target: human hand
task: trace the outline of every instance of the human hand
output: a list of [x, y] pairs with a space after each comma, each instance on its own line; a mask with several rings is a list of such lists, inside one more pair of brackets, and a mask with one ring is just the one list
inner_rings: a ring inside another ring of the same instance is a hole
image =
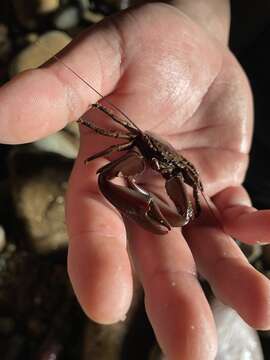
[[[102, 323], [111, 323], [123, 319], [129, 307], [132, 295], [132, 274], [127, 248], [127, 230], [131, 256], [144, 288], [147, 312], [160, 344], [168, 359], [214, 359], [216, 350], [216, 334], [211, 310], [196, 277], [196, 268], [207, 278], [217, 296], [224, 302], [234, 307], [251, 326], [264, 329], [270, 326], [269, 281], [251, 267], [229, 234], [247, 243], [268, 242], [270, 211], [256, 211], [250, 206], [249, 197], [241, 186], [247, 165], [252, 128], [252, 106], [249, 88], [243, 72], [229, 51], [177, 10], [169, 6], [152, 4], [128, 12], [105, 22], [84, 34], [63, 52], [61, 58], [99, 91], [129, 115], [140, 128], [160, 134], [195, 165], [200, 172], [206, 193], [212, 199], [219, 210], [222, 223], [228, 235], [225, 234], [205, 206], [199, 219], [183, 229], [184, 237], [177, 228], [166, 235], [158, 236], [144, 230], [129, 221], [126, 229], [120, 217], [105, 200], [98, 190], [96, 171], [107, 159], [99, 159], [85, 166], [84, 159], [107, 146], [112, 140], [95, 135], [87, 129], [81, 128], [81, 148], [70, 180], [67, 201], [67, 222], [70, 239], [68, 266], [70, 277], [79, 300], [86, 313], [93, 319]], [[68, 121], [79, 118], [98, 97], [59, 62], [53, 62], [40, 69], [23, 73], [2, 88], [0, 94], [0, 133], [2, 142], [17, 143], [32, 141], [62, 128]], [[158, 192], [159, 184], [147, 177], [145, 187]], [[105, 121], [102, 114], [90, 111], [91, 119], [100, 124]]]

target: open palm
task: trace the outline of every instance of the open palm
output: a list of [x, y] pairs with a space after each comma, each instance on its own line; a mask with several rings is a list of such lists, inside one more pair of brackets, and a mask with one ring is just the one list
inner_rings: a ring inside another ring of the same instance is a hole
[[[100, 193], [97, 184], [96, 170], [109, 160], [104, 158], [98, 159], [85, 166], [84, 159], [116, 142], [109, 138], [98, 136], [86, 128], [81, 127], [81, 148], [70, 180], [67, 201], [67, 223], [70, 237], [69, 260], [69, 274], [82, 307], [91, 318], [102, 323], [111, 323], [123, 319], [129, 307], [132, 295], [132, 274], [129, 255], [127, 251], [127, 236], [132, 261], [144, 287], [146, 308], [159, 342], [169, 359], [214, 359], [216, 350], [216, 332], [210, 308], [196, 277], [197, 269], [208, 280], [217, 296], [224, 302], [234, 307], [251, 326], [264, 329], [270, 327], [270, 288], [268, 280], [250, 266], [231, 236], [248, 243], [268, 242], [270, 211], [258, 211], [250, 206], [249, 197], [241, 186], [248, 163], [248, 155], [252, 131], [252, 103], [249, 87], [243, 72], [230, 52], [179, 11], [169, 6], [152, 4], [115, 16], [82, 35], [63, 51], [61, 58], [101, 93], [128, 114], [140, 129], [153, 132], [170, 142], [177, 150], [193, 163], [200, 172], [207, 196], [211, 197], [220, 213], [220, 220], [228, 236], [203, 202], [203, 211], [198, 220], [180, 230], [175, 228], [166, 235], [159, 236], [146, 231], [131, 221], [125, 223]], [[0, 90], [0, 130], [2, 142], [16, 143], [34, 140], [63, 127], [67, 121], [79, 118], [99, 97], [59, 62], [52, 62], [40, 69], [23, 73]], [[102, 127], [113, 127], [103, 113], [91, 110], [84, 116]], [[145, 176], [144, 183], [147, 188], [157, 192], [161, 185], [155, 177]]]

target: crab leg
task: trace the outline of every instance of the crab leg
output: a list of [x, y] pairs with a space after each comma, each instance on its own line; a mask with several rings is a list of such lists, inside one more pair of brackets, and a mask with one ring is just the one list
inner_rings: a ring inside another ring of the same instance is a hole
[[178, 213], [182, 215], [185, 220], [185, 222], [182, 226], [187, 224], [190, 220], [194, 218], [194, 213], [191, 201], [188, 198], [184, 182], [184, 179], [182, 175], [177, 175], [179, 176], [175, 176], [170, 179], [166, 181], [165, 185], [167, 193], [175, 205], [178, 211]]
[[133, 141], [130, 142], [121, 144], [119, 144], [113, 145], [93, 155], [89, 157], [85, 160], [85, 164], [87, 164], [91, 161], [103, 156], [107, 156], [112, 154], [114, 152], [118, 152], [130, 149], [133, 145]]
[[119, 131], [109, 130], [104, 129], [97, 127], [94, 123], [87, 120], [87, 121], [81, 118], [81, 119], [78, 120], [78, 122], [91, 129], [97, 133], [97, 134], [110, 137], [124, 139], [130, 139], [134, 136], [131, 134]]

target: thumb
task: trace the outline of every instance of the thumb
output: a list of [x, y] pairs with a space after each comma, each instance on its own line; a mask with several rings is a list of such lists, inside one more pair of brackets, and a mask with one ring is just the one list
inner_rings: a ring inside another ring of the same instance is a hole
[[100, 96], [93, 91], [78, 77], [67, 68], [69, 67], [82, 78], [89, 82], [97, 91], [105, 96], [112, 91], [119, 79], [120, 75], [121, 54], [119, 41], [120, 38], [114, 26], [107, 20], [92, 28], [71, 42], [59, 55], [60, 61], [51, 61], [38, 69], [26, 71], [18, 75], [0, 89], [0, 142], [14, 144], [30, 142], [50, 134], [64, 127], [68, 122], [79, 118], [87, 109], [91, 103], [95, 103]]

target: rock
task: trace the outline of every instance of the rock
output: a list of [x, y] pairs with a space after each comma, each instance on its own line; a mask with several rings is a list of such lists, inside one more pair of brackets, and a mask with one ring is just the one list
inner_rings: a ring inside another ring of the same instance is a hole
[[72, 341], [69, 348], [69, 340], [76, 337], [81, 338], [83, 322], [81, 311], [75, 300], [67, 274], [65, 260], [67, 251], [59, 252], [53, 255], [41, 256], [30, 251], [21, 249], [26, 243], [22, 241], [18, 247], [9, 242], [0, 256], [0, 337], [1, 359], [5, 360], [26, 359], [59, 359], [59, 354], [61, 350], [61, 358], [65, 359], [70, 358], [67, 354], [74, 348], [78, 349], [76, 341]]
[[120, 10], [122, 10], [126, 9], [131, 6], [131, 1], [129, 0], [120, 0], [119, 4]]
[[268, 244], [262, 247], [263, 256], [262, 256], [265, 266], [266, 264], [267, 269], [269, 269], [270, 267], [270, 245]]
[[39, 35], [37, 33], [33, 32], [29, 32], [29, 33], [25, 35], [25, 40], [28, 44], [32, 44], [38, 41]]
[[78, 0], [80, 8], [83, 10], [86, 10], [90, 8], [91, 6], [92, 0]]
[[[89, 321], [85, 329], [83, 352], [82, 360], [111, 360], [128, 359], [132, 357], [125, 353], [124, 346], [126, 346], [131, 351], [133, 356], [132, 359], [141, 359], [130, 348], [129, 343], [130, 339], [128, 339], [130, 332], [134, 332], [134, 328], [139, 325], [134, 325], [141, 308], [144, 308], [142, 288], [136, 276], [134, 276], [134, 289], [132, 303], [125, 319], [115, 324], [109, 325], [102, 325]], [[139, 343], [140, 340], [132, 338], [132, 344]], [[141, 337], [141, 332], [138, 336]]]
[[39, 0], [38, 3], [38, 13], [43, 14], [47, 14], [56, 10], [57, 10], [60, 4], [60, 0]]
[[68, 7], [57, 14], [54, 19], [54, 23], [56, 27], [57, 28], [61, 30], [67, 30], [69, 29], [77, 26], [80, 20], [80, 12], [78, 8], [73, 6]]
[[0, 253], [3, 250], [6, 244], [6, 240], [5, 231], [3, 227], [1, 225], [0, 227]]
[[246, 324], [234, 310], [224, 305], [217, 300], [214, 300], [212, 304], [212, 308], [217, 328], [218, 338], [218, 352], [216, 360], [263, 360], [262, 350], [259, 338], [257, 332]]
[[79, 139], [78, 126], [76, 122], [69, 124], [65, 129], [49, 136], [45, 138], [35, 142], [34, 145], [40, 150], [48, 151], [56, 153], [72, 159], [76, 158], [78, 153], [79, 145]]
[[20, 72], [28, 69], [32, 69], [38, 67], [48, 60], [62, 49], [71, 41], [71, 37], [64, 32], [56, 31], [50, 31], [43, 35], [39, 38], [37, 44], [32, 44], [27, 47], [18, 54], [15, 58], [10, 67], [10, 76], [14, 76], [16, 74]]
[[82, 359], [85, 360], [119, 360], [121, 357], [122, 345], [124, 336], [126, 332], [126, 326], [123, 322], [111, 325], [102, 325], [91, 322], [89, 322], [86, 328], [85, 333], [85, 337], [84, 342], [85, 344]]
[[27, 150], [14, 152], [10, 160], [11, 176], [11, 181], [13, 200], [18, 217], [22, 220], [31, 245], [37, 253], [47, 253], [57, 249], [67, 246], [68, 238], [66, 230], [65, 220], [64, 199], [67, 186], [67, 182], [74, 162], [59, 155], [43, 152], [34, 151]]
[[164, 355], [163, 355], [159, 346], [157, 345], [159, 344], [155, 344], [155, 345], [150, 352], [149, 359], [150, 360], [166, 360]]
[[87, 9], [83, 13], [83, 19], [88, 22], [92, 24], [98, 23], [99, 22], [104, 19], [104, 15], [100, 13], [97, 13]]
[[66, 132], [72, 135], [77, 139], [79, 139], [80, 134], [79, 131], [78, 123], [74, 121], [74, 122], [69, 123], [64, 129]]
[[243, 252], [247, 258], [250, 263], [253, 264], [262, 254], [262, 249], [261, 245], [255, 244], [257, 245], [250, 245], [242, 243], [241, 243], [240, 247]]
[[0, 23], [0, 61], [2, 62], [6, 62], [8, 59], [11, 53], [12, 47], [11, 48], [11, 43], [8, 34], [8, 29], [5, 25]]

